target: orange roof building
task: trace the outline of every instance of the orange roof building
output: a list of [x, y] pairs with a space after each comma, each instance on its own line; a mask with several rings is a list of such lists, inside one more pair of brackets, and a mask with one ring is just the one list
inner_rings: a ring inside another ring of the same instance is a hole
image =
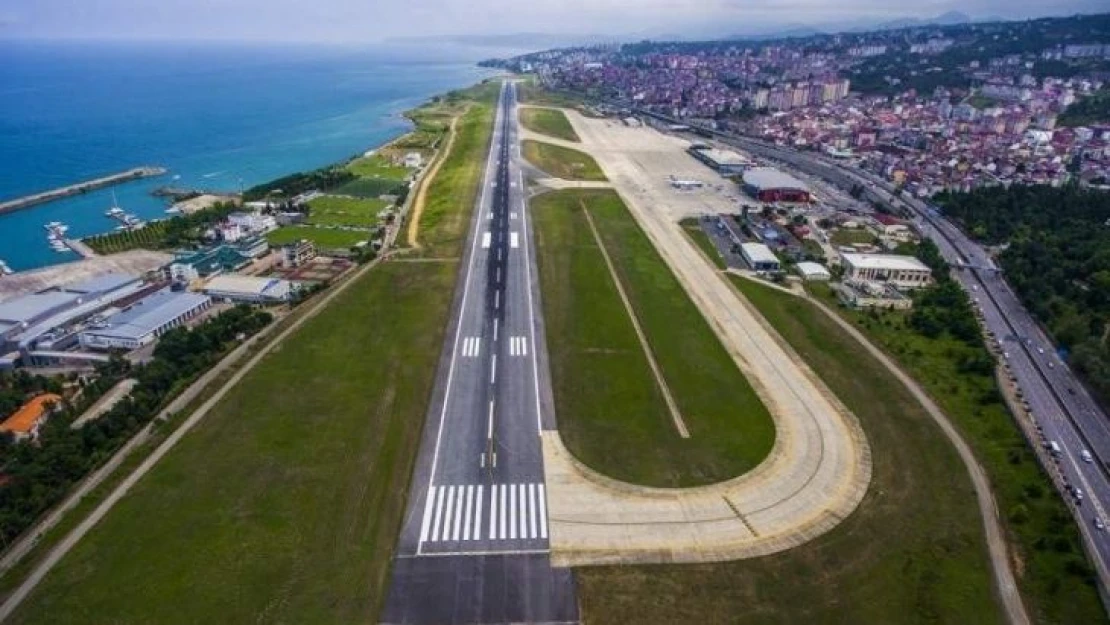
[[37, 433], [38, 427], [50, 411], [47, 405], [58, 405], [63, 397], [52, 393], [44, 393], [31, 399], [0, 424], [0, 432], [11, 432], [18, 438], [33, 436]]

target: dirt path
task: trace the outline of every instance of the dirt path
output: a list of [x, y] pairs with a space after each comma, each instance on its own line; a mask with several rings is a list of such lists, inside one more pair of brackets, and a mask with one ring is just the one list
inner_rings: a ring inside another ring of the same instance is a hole
[[[34, 567], [24, 582], [13, 591], [0, 607], [0, 621], [6, 620], [58, 562], [140, 481], [192, 428], [196, 426], [227, 393], [270, 352], [307, 321], [315, 317], [336, 297], [388, 256], [384, 256], [358, 269], [313, 305], [308, 312], [295, 321], [252, 357], [212, 396], [195, 411], [171, 434], [84, 519], [47, 553], [44, 559]], [[239, 361], [253, 346], [277, 328], [276, 322], [241, 345], [222, 361], [207, 372], [176, 399], [162, 414], [181, 410], [231, 365]], [[128, 452], [146, 440], [152, 426], [148, 425], [137, 435], [101, 470], [106, 470], [100, 479], [108, 476], [123, 460]], [[84, 484], [81, 490], [70, 496], [59, 508], [72, 508], [92, 487], [86, 488]]]
[[657, 384], [663, 396], [676, 428], [682, 438], [689, 438], [690, 434], [649, 344], [630, 301], [624, 289], [606, 248], [584, 203], [580, 202], [580, 206], [606, 264], [610, 275], [630, 319]]
[[417, 250], [422, 247], [418, 239], [419, 225], [426, 199], [427, 191], [443, 163], [447, 158], [452, 148], [457, 134], [456, 128], [459, 117], [465, 113], [465, 111], [451, 119], [448, 131], [448, 137], [444, 146], [437, 155], [434, 163], [422, 178], [417, 194], [412, 206], [412, 214], [409, 221], [406, 239], [408, 245]]
[[976, 493], [979, 510], [982, 518], [997, 589], [1010, 623], [1017, 625], [1026, 625], [1030, 623], [1011, 568], [1007, 545], [998, 515], [990, 483], [985, 471], [976, 459], [972, 450], [943, 412], [913, 378], [908, 375], [888, 356], [850, 323], [817, 299], [804, 295], [813, 304], [856, 340], [900, 381], [934, 420], [957, 451], [971, 478]]

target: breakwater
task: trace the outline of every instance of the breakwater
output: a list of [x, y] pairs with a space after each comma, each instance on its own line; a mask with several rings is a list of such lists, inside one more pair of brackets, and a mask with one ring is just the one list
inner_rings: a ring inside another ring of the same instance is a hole
[[5, 201], [0, 202], [0, 214], [4, 214], [55, 200], [80, 194], [105, 187], [130, 181], [145, 178], [160, 176], [167, 172], [166, 168], [149, 166], [144, 166], [102, 177], [73, 184], [58, 188]]

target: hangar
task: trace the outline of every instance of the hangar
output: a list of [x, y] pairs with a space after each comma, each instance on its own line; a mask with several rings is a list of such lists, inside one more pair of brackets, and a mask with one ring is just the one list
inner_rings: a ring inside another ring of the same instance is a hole
[[768, 167], [748, 169], [743, 175], [743, 185], [744, 191], [759, 201], [768, 202], [809, 202], [813, 199], [807, 185], [793, 177], [776, 169]]

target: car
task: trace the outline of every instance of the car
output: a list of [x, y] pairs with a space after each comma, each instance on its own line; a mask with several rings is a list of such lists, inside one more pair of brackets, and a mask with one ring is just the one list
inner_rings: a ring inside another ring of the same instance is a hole
[[1083, 499], [1083, 492], [1080, 488], [1075, 488], [1074, 491], [1074, 496], [1077, 502], [1081, 502]]
[[1040, 347], [1037, 348], [1039, 354], [1044, 354], [1044, 349]]
[[1049, 361], [1048, 366], [1050, 369], [1054, 369], [1054, 365], [1051, 361], [1050, 363]]
[[1081, 458], [1084, 462], [1089, 463], [1093, 463], [1093, 458], [1091, 453], [1088, 449], [1083, 449], [1080, 453]]
[[1102, 531], [1105, 529], [1105, 524], [1100, 517], [1096, 516], [1097, 517], [1093, 517], [1093, 524], [1097, 530]]

